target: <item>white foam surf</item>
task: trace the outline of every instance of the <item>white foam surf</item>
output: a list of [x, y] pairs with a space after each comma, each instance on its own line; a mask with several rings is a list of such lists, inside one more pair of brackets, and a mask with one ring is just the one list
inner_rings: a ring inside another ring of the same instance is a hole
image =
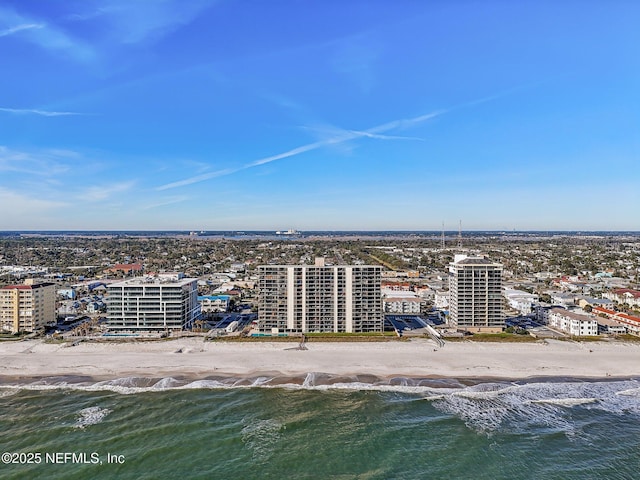
[[574, 409], [598, 410], [608, 414], [640, 416], [640, 404], [637, 400], [636, 392], [640, 392], [639, 382], [635, 380], [630, 381], [592, 382], [541, 382], [507, 386], [499, 384], [483, 384], [465, 388], [432, 400], [434, 407], [459, 418], [475, 431], [488, 434], [498, 431], [521, 432], [539, 429], [562, 432], [573, 441], [587, 436], [572, 419]]
[[105, 408], [101, 408], [96, 406], [97, 407], [92, 407], [86, 408], [78, 412], [78, 418], [73, 428], [83, 429], [88, 426], [97, 424], [101, 422], [111, 411], [111, 410]]
[[569, 407], [588, 404], [594, 403], [599, 400], [595, 398], [550, 398], [548, 399], [531, 400], [531, 403], [535, 403], [555, 405]]
[[617, 392], [616, 393], [617, 395], [628, 396], [640, 397], [640, 388], [636, 388], [632, 389], [629, 389]]
[[0, 389], [0, 398], [2, 398], [12, 396], [16, 394], [19, 390], [18, 389], [6, 388], [7, 387]]

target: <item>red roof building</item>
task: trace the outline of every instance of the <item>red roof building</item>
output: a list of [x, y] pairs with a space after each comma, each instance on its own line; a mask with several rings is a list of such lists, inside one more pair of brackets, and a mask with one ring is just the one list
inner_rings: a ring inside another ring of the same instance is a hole
[[628, 332], [635, 335], [640, 335], [640, 317], [636, 317], [623, 312], [619, 312], [607, 309], [600, 307], [593, 307], [592, 312], [596, 314], [601, 314], [625, 326]]
[[123, 273], [127, 275], [134, 273], [138, 273], [143, 271], [143, 265], [138, 263], [134, 263], [132, 264], [117, 264], [110, 268], [105, 270], [105, 272], [110, 273]]

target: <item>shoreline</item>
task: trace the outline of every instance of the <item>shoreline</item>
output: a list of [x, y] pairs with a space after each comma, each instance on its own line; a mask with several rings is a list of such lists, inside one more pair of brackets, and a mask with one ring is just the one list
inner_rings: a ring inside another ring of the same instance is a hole
[[[342, 388], [347, 386], [375, 387], [393, 389], [394, 387], [443, 389], [471, 387], [483, 384], [509, 384], [522, 385], [542, 383], [611, 383], [625, 381], [640, 381], [640, 375], [613, 377], [534, 376], [524, 378], [488, 377], [457, 377], [431, 376], [423, 377], [396, 375], [384, 378], [372, 376], [363, 379], [361, 375], [348, 376], [344, 375], [337, 376], [320, 372], [309, 372], [303, 375], [285, 375], [275, 372], [263, 372], [253, 375], [241, 376], [220, 372], [219, 374], [205, 376], [183, 375], [142, 377], [134, 376], [102, 377], [71, 375], [37, 376], [9, 375], [0, 375], [0, 388], [59, 389], [78, 387], [111, 386], [120, 386], [119, 382], [124, 381], [131, 383], [126, 388], [162, 391], [188, 386], [194, 383], [213, 382], [218, 384], [219, 388], [302, 387], [315, 387]], [[317, 380], [309, 386], [305, 381], [309, 375], [314, 375]], [[155, 385], [164, 383], [168, 380], [175, 381], [175, 385], [163, 387]], [[203, 388], [217, 388], [210, 385], [203, 385]]]
[[420, 379], [431, 382], [492, 379], [496, 381], [523, 381], [534, 378], [597, 379], [604, 380], [640, 377], [640, 344], [626, 343], [579, 343], [548, 340], [540, 343], [497, 343], [451, 342], [440, 348], [430, 339], [414, 339], [404, 342], [315, 342], [307, 344], [307, 350], [300, 350], [285, 343], [273, 342], [247, 343], [221, 342], [204, 342], [199, 338], [183, 338], [158, 342], [84, 343], [72, 346], [45, 343], [42, 339], [0, 344], [0, 386], [11, 379], [39, 379], [57, 377], [83, 377], [100, 381], [121, 378], [175, 378], [200, 379], [215, 378], [246, 379], [262, 377], [290, 379], [304, 377], [312, 373], [329, 377], [360, 378], [370, 377], [374, 381], [390, 381], [395, 378]]

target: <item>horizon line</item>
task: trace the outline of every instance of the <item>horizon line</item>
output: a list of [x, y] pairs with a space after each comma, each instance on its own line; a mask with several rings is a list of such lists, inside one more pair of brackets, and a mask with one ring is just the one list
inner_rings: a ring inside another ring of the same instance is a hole
[[[237, 229], [224, 229], [220, 230], [206, 229], [62, 229], [58, 230], [46, 229], [0, 229], [0, 233], [11, 233], [30, 232], [35, 233], [58, 232], [183, 232], [214, 233], [237, 232], [274, 233], [281, 230], [245, 229], [239, 228]], [[510, 230], [502, 229], [468, 229], [461, 232], [473, 232], [519, 233], [562, 232], [587, 233], [617, 232], [626, 233], [636, 233], [640, 234], [640, 230], [613, 229], [609, 230], [597, 229], [570, 229], [566, 230], [558, 229], [514, 229]], [[351, 232], [358, 233], [390, 232], [407, 233], [443, 233], [442, 229], [425, 230], [423, 229], [357, 229], [353, 230], [341, 229], [310, 229], [308, 230], [295, 230], [296, 234], [313, 233]], [[444, 230], [445, 234], [448, 232], [458, 234], [459, 230]], [[296, 235], [294, 234], [283, 234], [284, 237]]]

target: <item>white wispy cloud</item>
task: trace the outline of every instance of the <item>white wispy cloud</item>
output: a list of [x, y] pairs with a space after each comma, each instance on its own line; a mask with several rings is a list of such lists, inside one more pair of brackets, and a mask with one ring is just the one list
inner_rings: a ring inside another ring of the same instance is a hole
[[55, 52], [61, 52], [77, 60], [85, 62], [93, 60], [97, 54], [91, 46], [69, 35], [62, 29], [54, 25], [37, 21], [36, 19], [30, 18], [8, 7], [0, 6], [0, 37], [3, 37], [20, 33], [20, 38], [31, 43], [35, 44], [44, 49]]
[[386, 140], [411, 140], [424, 141], [424, 138], [409, 136], [389, 135], [385, 135], [368, 131], [348, 130], [343, 129], [330, 125], [322, 125], [320, 126], [303, 126], [302, 129], [313, 132], [321, 141], [336, 137], [340, 137], [346, 134], [354, 135], [358, 137]]
[[37, 109], [20, 109], [4, 107], [0, 107], [0, 111], [9, 113], [18, 114], [33, 114], [47, 117], [70, 116], [85, 115], [89, 115], [87, 114], [78, 112], [58, 111], [53, 111]]
[[194, 19], [205, 9], [211, 6], [216, 0], [191, 0], [187, 2], [183, 1], [169, 0], [140, 1], [122, 0], [107, 0], [102, 2], [99, 8], [91, 11], [76, 13], [67, 17], [69, 20], [84, 21], [97, 19], [107, 24], [115, 40], [121, 43], [130, 44], [159, 39], [183, 26], [188, 24]]
[[415, 117], [406, 119], [399, 119], [365, 130], [366, 133], [374, 134], [378, 134], [397, 129], [405, 129], [450, 112], [453, 108], [448, 109], [439, 110]]
[[27, 150], [17, 150], [6, 146], [0, 145], [0, 172], [14, 172], [42, 177], [53, 176], [65, 173], [71, 168], [66, 161], [76, 152], [65, 150], [49, 150], [45, 149]]
[[325, 139], [311, 143], [277, 154], [253, 161], [237, 168], [221, 170], [188, 178], [156, 187], [158, 191], [190, 185], [218, 177], [228, 175], [283, 159], [299, 155], [311, 151], [334, 145], [339, 145], [358, 138], [371, 138], [389, 140], [424, 140], [417, 137], [409, 137], [384, 134], [396, 130], [402, 130], [410, 128], [440, 116], [459, 110], [496, 100], [511, 94], [526, 86], [520, 86], [453, 106], [445, 109], [441, 109], [418, 116], [395, 120], [363, 130], [342, 130], [336, 129], [337, 133]]
[[3, 30], [0, 30], [0, 37], [4, 37], [7, 36], [12, 35], [21, 31], [32, 29], [36, 29], [43, 28], [45, 24], [31, 23], [25, 23], [17, 25], [7, 28]]
[[350, 130], [348, 132], [358, 135], [362, 137], [375, 139], [386, 140], [411, 140], [424, 141], [424, 139], [419, 137], [406, 136], [390, 135], [386, 135], [364, 131]]
[[33, 229], [36, 224], [40, 228], [55, 229], [60, 228], [60, 219], [55, 215], [56, 211], [67, 209], [71, 204], [61, 199], [59, 194], [48, 195], [39, 191], [36, 195], [33, 192], [25, 193], [0, 186], [0, 225], [3, 229], [14, 230]]
[[148, 210], [174, 204], [184, 202], [190, 198], [186, 196], [172, 196], [174, 197], [169, 197], [162, 199], [160, 199], [156, 202], [145, 205], [141, 208], [144, 210]]
[[26, 195], [0, 186], [0, 205], [10, 206], [12, 208], [3, 208], [0, 215], [7, 216], [18, 217], [30, 214], [44, 210], [49, 210], [63, 207], [69, 204], [63, 201], [57, 200], [42, 199], [32, 195]]
[[81, 191], [79, 197], [82, 199], [90, 201], [100, 201], [105, 200], [116, 194], [122, 193], [131, 189], [135, 185], [136, 181], [128, 181], [124, 182], [119, 182], [103, 185], [96, 185], [88, 187]]
[[[360, 138], [399, 139], [393, 136], [381, 135], [385, 132], [395, 129], [407, 128], [443, 114], [450, 110], [440, 110], [431, 113], [408, 119], [397, 120], [390, 122], [361, 131], [355, 130], [343, 130], [339, 133], [326, 139], [311, 143], [277, 154], [266, 157], [256, 160], [234, 169], [227, 169], [196, 176], [163, 185], [156, 188], [156, 190], [163, 190], [190, 185], [214, 178], [235, 173], [244, 170], [263, 165], [279, 160], [291, 157], [332, 145], [338, 145], [348, 141]], [[412, 137], [398, 137], [401, 139], [407, 139]]]
[[241, 170], [237, 168], [235, 169], [227, 169], [215, 171], [174, 182], [157, 187], [156, 190], [165, 190], [179, 187], [201, 182], [218, 177], [228, 175], [236, 172]]

